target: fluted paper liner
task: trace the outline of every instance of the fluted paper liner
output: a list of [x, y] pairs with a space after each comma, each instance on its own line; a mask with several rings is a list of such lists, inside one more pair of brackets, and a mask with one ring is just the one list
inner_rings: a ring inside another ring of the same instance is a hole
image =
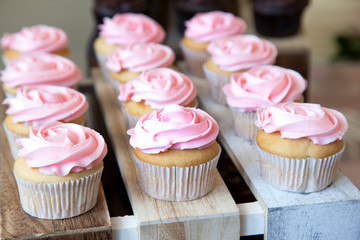
[[25, 138], [28, 136], [19, 135], [14, 133], [7, 129], [3, 121], [3, 128], [6, 134], [8, 142], [11, 152], [12, 156], [14, 160], [15, 161], [19, 156], [18, 157], [18, 152], [21, 147], [20, 145], [16, 143], [16, 140], [20, 138]]
[[294, 192], [307, 193], [319, 191], [331, 184], [334, 178], [335, 166], [336, 162], [340, 159], [345, 147], [337, 153], [329, 157], [318, 159], [311, 158], [303, 159], [295, 159], [283, 157], [266, 152], [257, 146], [257, 149], [260, 155], [260, 168], [262, 176], [268, 183], [280, 189]]
[[220, 74], [210, 70], [204, 64], [203, 67], [203, 71], [204, 69], [205, 76], [209, 84], [208, 85], [210, 90], [210, 94], [211, 98], [217, 102], [222, 104], [226, 104], [226, 96], [223, 90], [223, 87], [230, 82], [231, 76], [223, 75]]
[[95, 50], [95, 54], [97, 61], [97, 62], [100, 68], [102, 75], [106, 81], [110, 83], [114, 83], [115, 80], [112, 80], [109, 69], [106, 68], [106, 63], [108, 59], [108, 56], [98, 53]]
[[252, 112], [241, 112], [239, 111], [235, 108], [231, 107], [232, 115], [233, 115], [234, 129], [237, 135], [253, 143], [255, 142], [258, 130], [258, 127], [253, 123], [257, 120], [257, 115], [256, 111]]
[[181, 43], [180, 42], [180, 47], [182, 51], [184, 59], [185, 59], [187, 70], [189, 71], [190, 75], [193, 75], [197, 77], [204, 78], [203, 64], [210, 58], [210, 54], [209, 53], [205, 51], [201, 51], [193, 50], [185, 46]]
[[2, 62], [5, 69], [10, 63], [10, 60], [6, 58], [4, 54], [2, 54], [1, 57]]
[[134, 155], [135, 160], [137, 165], [140, 182], [143, 191], [152, 197], [157, 199], [169, 201], [187, 201], [197, 199], [202, 197], [209, 193], [213, 188], [215, 173], [214, 173], [221, 151], [219, 153], [215, 158], [208, 162], [199, 165], [187, 167], [168, 167], [158, 166], [143, 162]]
[[125, 122], [127, 129], [133, 128], [137, 125], [136, 124], [140, 118], [139, 116], [131, 115], [126, 108], [122, 107], [121, 108], [122, 112]]
[[15, 172], [14, 175], [17, 183], [20, 199], [23, 210], [30, 215], [38, 218], [47, 219], [61, 219], [73, 217], [84, 213], [96, 206], [103, 167], [101, 169], [88, 176], [76, 180], [59, 183], [36, 183], [21, 179], [16, 177]]

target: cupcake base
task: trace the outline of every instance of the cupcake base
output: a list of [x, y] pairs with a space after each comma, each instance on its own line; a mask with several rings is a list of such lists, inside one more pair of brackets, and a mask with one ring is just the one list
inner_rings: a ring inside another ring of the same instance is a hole
[[110, 75], [110, 73], [108, 69], [106, 68], [106, 64], [108, 57], [105, 55], [95, 52], [95, 55], [100, 69], [103, 77], [104, 77], [104, 80], [108, 82], [113, 84], [113, 81]]
[[336, 162], [340, 159], [345, 147], [337, 153], [329, 157], [318, 159], [311, 158], [305, 159], [298, 159], [288, 158], [266, 152], [257, 146], [260, 157], [260, 166], [261, 174], [265, 181], [282, 190], [303, 193], [308, 193], [322, 190], [333, 182]]
[[207, 65], [203, 65], [203, 69], [207, 80], [209, 84], [210, 93], [210, 97], [215, 101], [222, 104], [226, 105], [226, 96], [223, 90], [223, 87], [230, 82], [231, 76], [232, 75], [222, 75], [210, 70], [205, 66]]
[[237, 135], [253, 143], [255, 142], [258, 130], [258, 127], [254, 124], [255, 120], [256, 122], [257, 116], [256, 112], [248, 112], [250, 113], [245, 112], [241, 112], [239, 111], [235, 108], [231, 108], [232, 114], [233, 115], [234, 129]]
[[127, 109], [122, 106], [121, 109], [125, 122], [125, 124], [127, 128], [128, 129], [133, 128], [135, 127], [137, 123], [140, 118], [139, 116], [131, 115]]
[[140, 182], [143, 191], [152, 197], [157, 199], [169, 201], [187, 201], [197, 199], [206, 195], [212, 190], [214, 182], [214, 173], [221, 151], [219, 153], [215, 158], [208, 162], [198, 165], [186, 167], [170, 167], [158, 166], [147, 163], [140, 160], [134, 155], [135, 160], [137, 165]]
[[7, 129], [7, 128], [4, 122], [3, 123], [3, 128], [6, 134], [8, 142], [13, 159], [16, 160], [19, 156], [18, 157], [18, 152], [21, 147], [20, 145], [16, 143], [16, 140], [20, 138], [25, 138], [28, 136], [19, 135], [14, 133]]
[[4, 54], [1, 55], [1, 60], [4, 67], [5, 68], [9, 65], [10, 61], [10, 60], [6, 58]]
[[22, 207], [25, 212], [32, 216], [43, 219], [62, 219], [77, 216], [86, 212], [96, 206], [103, 167], [97, 171], [85, 177], [78, 179], [64, 182], [54, 183], [37, 183], [18, 178], [14, 172], [14, 174], [17, 184]]
[[203, 51], [193, 50], [187, 47], [181, 42], [180, 45], [186, 64], [187, 69], [190, 75], [192, 75], [200, 78], [204, 78], [205, 76], [203, 68], [203, 64], [209, 59], [210, 55], [205, 51]]

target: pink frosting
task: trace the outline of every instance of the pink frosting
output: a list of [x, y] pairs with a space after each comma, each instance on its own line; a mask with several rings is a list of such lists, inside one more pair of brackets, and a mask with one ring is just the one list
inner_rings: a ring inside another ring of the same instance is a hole
[[23, 53], [44, 52], [54, 52], [63, 49], [67, 46], [68, 42], [68, 38], [65, 32], [58, 28], [50, 26], [42, 25], [35, 25], [35, 26], [23, 28], [20, 32], [8, 34], [4, 34], [3, 38], [1, 40], [1, 45], [3, 49], [13, 49]]
[[185, 36], [197, 42], [208, 42], [222, 38], [244, 33], [247, 27], [245, 21], [240, 18], [235, 16], [232, 14], [219, 11], [211, 11], [213, 12], [202, 13], [198, 13], [188, 21], [185, 22], [186, 29], [185, 30]]
[[210, 115], [200, 109], [192, 108], [188, 108], [173, 104], [172, 104], [165, 107], [164, 109], [155, 111], [140, 118], [135, 127], [127, 131], [130, 136], [130, 144], [133, 148], [137, 148], [146, 153], [153, 154], [165, 151], [169, 149], [199, 149], [207, 147], [214, 143], [218, 134], [219, 130], [218, 124], [216, 122]]
[[78, 82], [82, 80], [82, 74], [80, 68], [69, 59], [57, 55], [46, 53], [42, 53], [38, 54], [33, 54], [23, 55], [13, 60], [1, 73], [1, 79], [4, 83], [6, 87], [13, 88], [21, 86], [47, 84], [65, 86], [75, 86]]
[[111, 53], [107, 62], [106, 67], [113, 72], [118, 72], [124, 69], [127, 69], [131, 72], [141, 72], [145, 70], [162, 67], [167, 67], [174, 63], [175, 55], [173, 51], [170, 47], [161, 44], [151, 43], [139, 43], [141, 44], [136, 44], [125, 47], [121, 47]]
[[107, 146], [102, 136], [94, 130], [80, 125], [69, 123], [52, 122], [41, 126], [39, 129], [31, 128], [29, 138], [22, 138], [17, 140], [17, 143], [22, 146], [19, 152], [20, 157], [25, 157], [27, 164], [30, 168], [38, 168], [39, 171], [47, 175], [54, 175], [65, 176], [72, 172], [80, 172], [84, 170], [88, 170], [100, 163], [107, 153]]
[[145, 101], [145, 104], [154, 109], [160, 109], [169, 104], [176, 104], [185, 106], [195, 99], [197, 93], [196, 88], [192, 81], [185, 75], [169, 68], [158, 68], [145, 71], [138, 77], [131, 81], [125, 84], [120, 86], [120, 93], [118, 97], [119, 101], [129, 101], [131, 100], [136, 102]]
[[6, 98], [2, 103], [10, 105], [6, 111], [6, 114], [12, 115], [12, 120], [17, 123], [21, 122], [27, 125], [39, 126], [52, 121], [62, 121], [67, 122], [76, 119], [85, 113], [88, 108], [88, 102], [83, 94], [70, 88], [57, 86], [45, 85], [40, 85], [36, 86], [20, 87], [17, 92], [16, 97]]
[[335, 110], [322, 107], [318, 104], [302, 103], [281, 103], [262, 109], [258, 111], [256, 125], [268, 133], [279, 131], [283, 138], [296, 139], [304, 137], [308, 138], [316, 144], [324, 145], [342, 139], [348, 127], [347, 121], [343, 114]]
[[307, 82], [305, 80], [298, 72], [288, 69], [273, 65], [263, 65], [255, 67], [244, 73], [236, 73], [231, 76], [230, 83], [224, 86], [223, 90], [226, 95], [226, 99], [229, 106], [233, 107], [243, 112], [251, 112], [261, 108], [281, 102], [293, 102], [299, 100], [307, 86]]
[[104, 24], [99, 25], [100, 32], [100, 36], [104, 37], [107, 43], [113, 45], [120, 45], [124, 46], [136, 43], [145, 43], [150, 42], [159, 43], [163, 42], [165, 36], [165, 32], [163, 28], [155, 21], [149, 17], [143, 14], [127, 13], [123, 14], [116, 14], [112, 19], [105, 17], [104, 20]]
[[213, 61], [215, 65], [219, 66], [223, 71], [233, 72], [251, 68], [259, 65], [274, 64], [277, 56], [277, 49], [274, 44], [269, 41], [260, 38], [254, 35], [237, 35], [217, 40], [212, 42], [208, 45], [207, 50], [211, 55]]

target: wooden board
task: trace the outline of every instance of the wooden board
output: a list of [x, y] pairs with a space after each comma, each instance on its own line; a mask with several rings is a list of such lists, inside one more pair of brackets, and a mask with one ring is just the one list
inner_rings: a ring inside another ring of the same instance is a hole
[[100, 102], [104, 114], [107, 127], [112, 139], [118, 162], [135, 216], [138, 222], [139, 239], [239, 239], [240, 233], [240, 217], [238, 208], [218, 172], [216, 172], [216, 178], [213, 190], [206, 196], [196, 200], [185, 202], [170, 202], [153, 199], [141, 190], [137, 173], [136, 165], [133, 159], [128, 141], [128, 137], [125, 130], [125, 125], [119, 105], [117, 103], [115, 92], [112, 86], [101, 78], [98, 73], [93, 73], [98, 98]]
[[[38, 238], [59, 239], [89, 239], [111, 239], [112, 235], [110, 218], [102, 186], [100, 189], [97, 204], [93, 209], [86, 213], [76, 217], [60, 220], [45, 220], [32, 217], [24, 212], [21, 207], [15, 180], [12, 172], [14, 161], [11, 155], [6, 136], [2, 127], [0, 129], [1, 148], [0, 155], [0, 239], [17, 239], [21, 238], [34, 239]], [[4, 117], [5, 105], [0, 105], [1, 111], [0, 120], [2, 124]], [[3, 98], [2, 91], [0, 94], [0, 102]]]
[[216, 103], [210, 99], [206, 81], [201, 79], [195, 79], [198, 90], [198, 95], [200, 99], [201, 107], [214, 117], [218, 121], [220, 128], [220, 136], [222, 144], [232, 159], [254, 195], [264, 210], [265, 214], [265, 236], [268, 239], [278, 239], [279, 235], [286, 239], [360, 239], [360, 191], [341, 172], [337, 171], [335, 182], [323, 191], [307, 194], [292, 193], [276, 189], [264, 181], [260, 173], [259, 158], [254, 145], [243, 139], [235, 135], [230, 110], [227, 106]]

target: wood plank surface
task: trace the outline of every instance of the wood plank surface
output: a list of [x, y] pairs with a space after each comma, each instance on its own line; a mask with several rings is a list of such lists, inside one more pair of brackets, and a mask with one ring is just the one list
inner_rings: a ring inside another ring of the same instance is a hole
[[337, 239], [337, 237], [342, 236], [346, 239], [360, 239], [360, 191], [352, 184], [348, 178], [338, 170], [334, 182], [329, 187], [322, 191], [308, 194], [290, 193], [292, 192], [282, 191], [266, 183], [261, 176], [260, 171], [259, 158], [255, 146], [251, 144], [247, 141], [235, 135], [230, 110], [227, 106], [216, 103], [209, 96], [207, 84], [203, 79], [194, 79], [197, 85], [200, 98], [201, 107], [209, 113], [218, 121], [220, 128], [220, 136], [222, 144], [232, 159], [254, 195], [264, 209], [265, 215], [265, 236], [269, 239], [277, 239], [278, 236], [284, 236], [284, 239]]
[[128, 141], [128, 137], [125, 129], [125, 125], [120, 108], [117, 102], [115, 91], [111, 85], [103, 80], [98, 72], [94, 71], [93, 75], [95, 79], [96, 91], [104, 113], [106, 117], [106, 124], [114, 145], [119, 165], [134, 213], [139, 223], [139, 239], [239, 239], [240, 233], [240, 217], [238, 209], [226, 186], [217, 171], [214, 188], [208, 195], [196, 200], [185, 202], [171, 202], [158, 200], [150, 197], [141, 190], [137, 173], [136, 165], [133, 159]]
[[[6, 136], [1, 126], [0, 131], [1, 148], [0, 153], [0, 239], [18, 239], [22, 238], [31, 239], [43, 238], [54, 239], [111, 239], [112, 235], [110, 218], [102, 186], [100, 188], [97, 204], [93, 209], [86, 213], [72, 218], [57, 220], [46, 220], [33, 217], [24, 212], [21, 207], [16, 184], [15, 179], [12, 172], [14, 161], [11, 155]], [[5, 105], [0, 105], [1, 111], [0, 120], [2, 124], [4, 117]], [[1, 90], [0, 97], [0, 102], [4, 98]]]

